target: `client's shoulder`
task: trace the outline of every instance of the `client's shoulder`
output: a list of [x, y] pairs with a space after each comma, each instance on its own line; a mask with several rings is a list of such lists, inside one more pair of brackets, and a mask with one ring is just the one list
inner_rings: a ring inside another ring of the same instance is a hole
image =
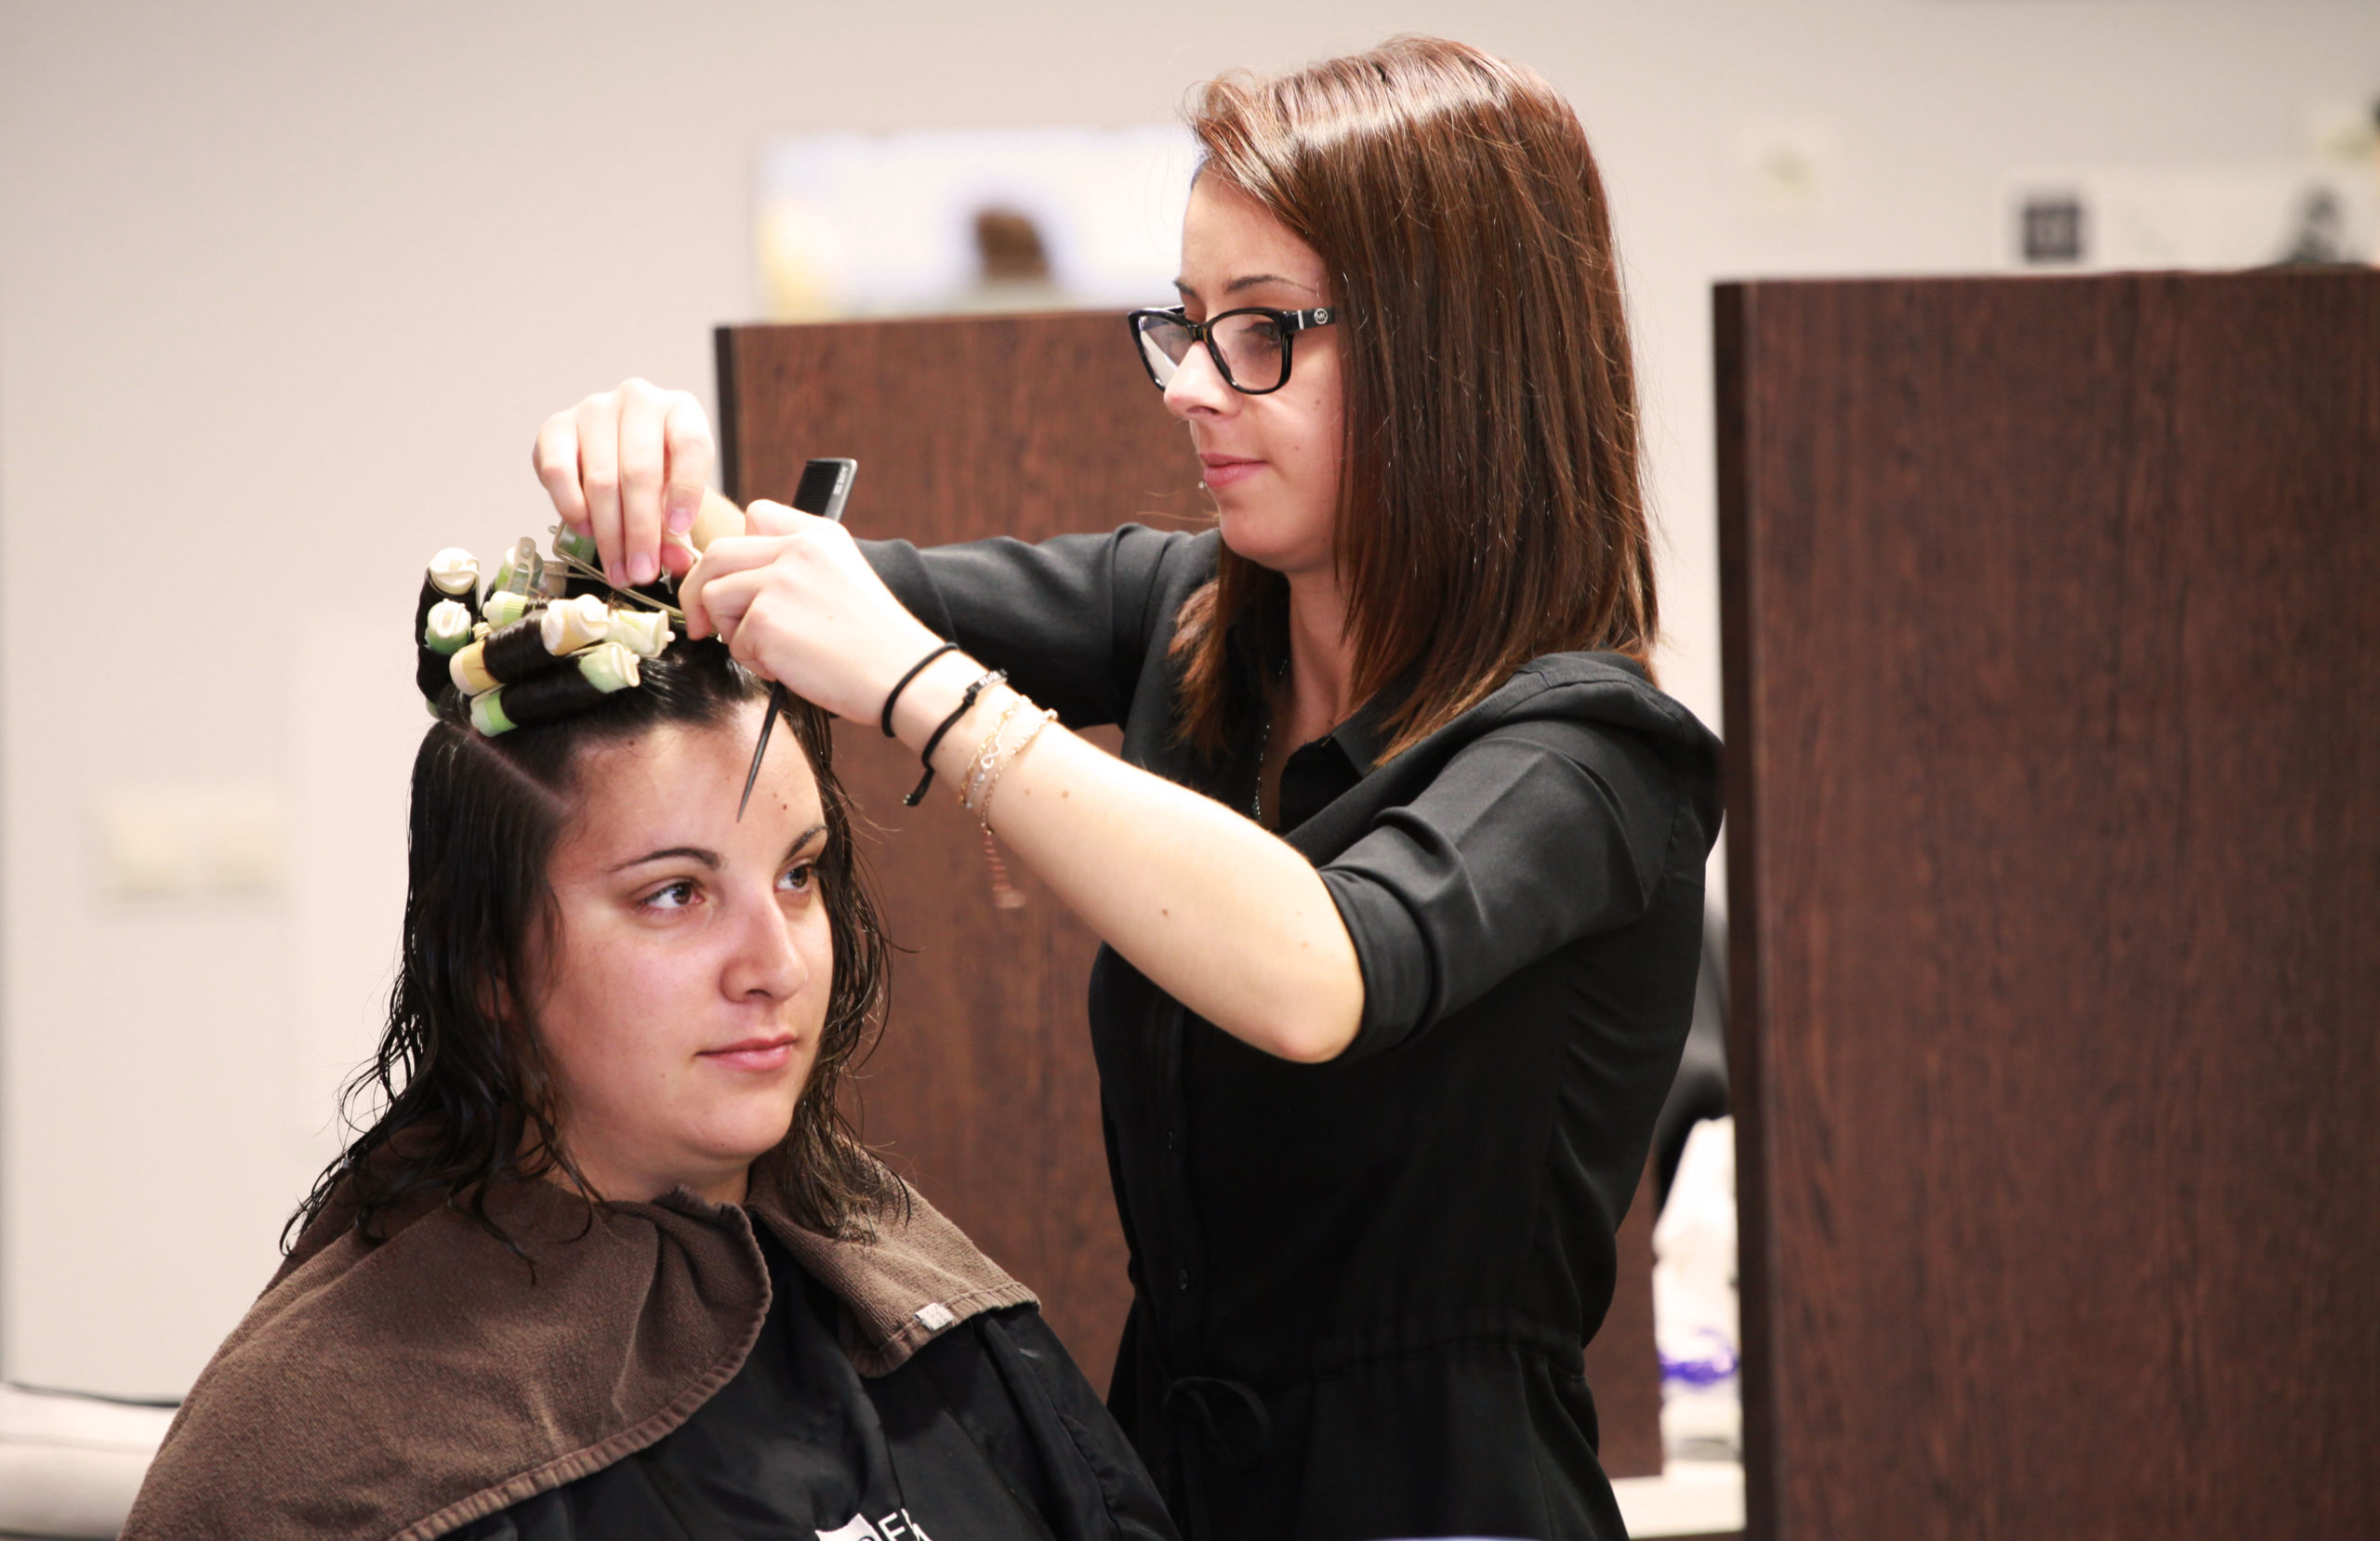
[[750, 1207], [805, 1270], [844, 1303], [849, 1335], [844, 1346], [864, 1376], [887, 1375], [934, 1337], [980, 1314], [1037, 1301], [1033, 1293], [981, 1251], [965, 1233], [906, 1182], [867, 1223], [848, 1235], [831, 1236], [808, 1229], [794, 1218], [782, 1192], [764, 1181], [764, 1168], [756, 1168]]
[[747, 1228], [700, 1201], [592, 1206], [552, 1184], [533, 1179], [496, 1185], [482, 1212], [465, 1201], [420, 1205], [374, 1234], [324, 1214], [200, 1376], [151, 1469], [125, 1535], [382, 1536], [439, 1519], [430, 1534], [608, 1464], [672, 1430], [743, 1365], [769, 1303], [766, 1272]]

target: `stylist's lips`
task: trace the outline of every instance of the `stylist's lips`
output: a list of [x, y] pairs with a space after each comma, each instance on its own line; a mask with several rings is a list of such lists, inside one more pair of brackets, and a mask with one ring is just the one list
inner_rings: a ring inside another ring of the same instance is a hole
[[1204, 471], [1204, 481], [1210, 490], [1220, 490], [1233, 485], [1252, 476], [1265, 465], [1264, 461], [1218, 454], [1201, 454], [1199, 458]]
[[699, 1056], [733, 1069], [752, 1072], [765, 1072], [782, 1068], [789, 1061], [796, 1038], [789, 1034], [770, 1037], [755, 1037], [704, 1052]]

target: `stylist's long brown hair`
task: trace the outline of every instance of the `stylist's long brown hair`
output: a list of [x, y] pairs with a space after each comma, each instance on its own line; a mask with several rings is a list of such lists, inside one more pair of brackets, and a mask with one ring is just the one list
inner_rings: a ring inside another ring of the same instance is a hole
[[[1577, 115], [1540, 76], [1454, 42], [1403, 36], [1375, 49], [1266, 80], [1229, 74], [1205, 86], [1190, 119], [1204, 153], [1201, 176], [1220, 177], [1255, 199], [1322, 257], [1338, 312], [1347, 437], [1335, 536], [1359, 703], [1418, 662], [1411, 689], [1385, 722], [1386, 755], [1401, 752], [1488, 694], [1530, 657], [1600, 649], [1646, 662], [1658, 627], [1650, 542], [1641, 493], [1633, 367], [1603, 186]], [[1232, 704], [1223, 638], [1243, 613], [1286, 601], [1283, 580], [1224, 548], [1217, 578], [1185, 603], [1173, 650], [1183, 669], [1180, 730], [1210, 755], [1225, 751]]]

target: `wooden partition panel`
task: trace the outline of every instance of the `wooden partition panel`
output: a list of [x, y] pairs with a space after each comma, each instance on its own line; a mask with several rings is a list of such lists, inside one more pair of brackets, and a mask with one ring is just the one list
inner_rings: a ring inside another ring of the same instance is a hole
[[[1096, 1383], [1104, 1385], [1130, 1298], [1102, 1140], [1084, 1000], [1094, 940], [1027, 873], [1015, 873], [1031, 900], [1023, 911], [993, 910], [979, 836], [942, 786], [915, 810], [898, 802], [917, 776], [915, 757], [866, 725], [838, 730], [838, 764], [875, 832], [866, 853], [897, 940], [915, 951], [897, 957], [888, 1030], [859, 1087], [867, 1136], [986, 1250], [1041, 1295], [1047, 1315]], [[1118, 316], [1098, 313], [721, 328], [717, 336], [726, 488], [737, 499], [788, 496], [806, 456], [851, 455], [861, 463], [845, 522], [861, 536], [900, 536], [926, 545], [1005, 533], [1031, 539], [1139, 520], [1172, 528], [1203, 525], [1208, 507], [1186, 436], [1141, 370]], [[1623, 1476], [1659, 1469], [1658, 1371], [1651, 1334], [1649, 1205], [1637, 1204], [1622, 1234], [1620, 1295], [1587, 1361], [1603, 1419], [1606, 1468]]]
[[2380, 1532], [2380, 274], [2322, 272], [1727, 285], [1717, 294], [1732, 955], [1752, 1534], [1793, 1541], [1932, 1537], [2348, 1536]]
[[[942, 784], [914, 810], [899, 803], [918, 776], [915, 756], [867, 725], [838, 725], [838, 765], [875, 837], [863, 850], [896, 942], [891, 1010], [880, 1044], [856, 1087], [866, 1136], [986, 1251], [1041, 1295], [1046, 1314], [1097, 1385], [1104, 1385], [1130, 1297], [1106, 1167], [1084, 1004], [1095, 940], [1028, 874], [1011, 864], [1027, 907], [995, 910], [978, 831]], [[857, 534], [937, 544], [1006, 533], [1029, 540], [1140, 520], [1186, 528], [1200, 513], [1199, 469], [1185, 435], [1132, 357], [1124, 323], [1112, 314], [1070, 314], [722, 328], [717, 336], [726, 490], [737, 500], [789, 497], [806, 457], [844, 454], [860, 462], [844, 522]]]

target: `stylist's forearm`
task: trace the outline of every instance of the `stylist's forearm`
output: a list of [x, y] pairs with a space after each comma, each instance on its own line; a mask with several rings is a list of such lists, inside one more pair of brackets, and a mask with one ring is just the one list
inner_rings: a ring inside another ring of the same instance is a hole
[[1364, 1001], [1359, 968], [1343, 923], [1318, 874], [1300, 853], [1223, 804], [1127, 765], [1053, 724], [1000, 778], [993, 806], [995, 832], [1100, 936], [1189, 1009], [1263, 1050], [1295, 1060], [1334, 1058], [1354, 1038]]
[[[1353, 1041], [1364, 1004], [1359, 965], [1338, 911], [1315, 868], [1293, 849], [1214, 800], [1129, 766], [1053, 724], [1001, 771], [991, 804], [993, 830], [1094, 932], [1189, 1009], [1253, 1047], [1286, 1059], [1313, 1062], [1333, 1058]], [[899, 703], [895, 729], [915, 750], [956, 705], [975, 667], [956, 656], [919, 680]], [[997, 718], [1007, 693], [994, 691], [953, 727], [935, 754], [936, 770], [955, 786]], [[1010, 744], [1024, 737], [1021, 712], [1006, 737]]]

